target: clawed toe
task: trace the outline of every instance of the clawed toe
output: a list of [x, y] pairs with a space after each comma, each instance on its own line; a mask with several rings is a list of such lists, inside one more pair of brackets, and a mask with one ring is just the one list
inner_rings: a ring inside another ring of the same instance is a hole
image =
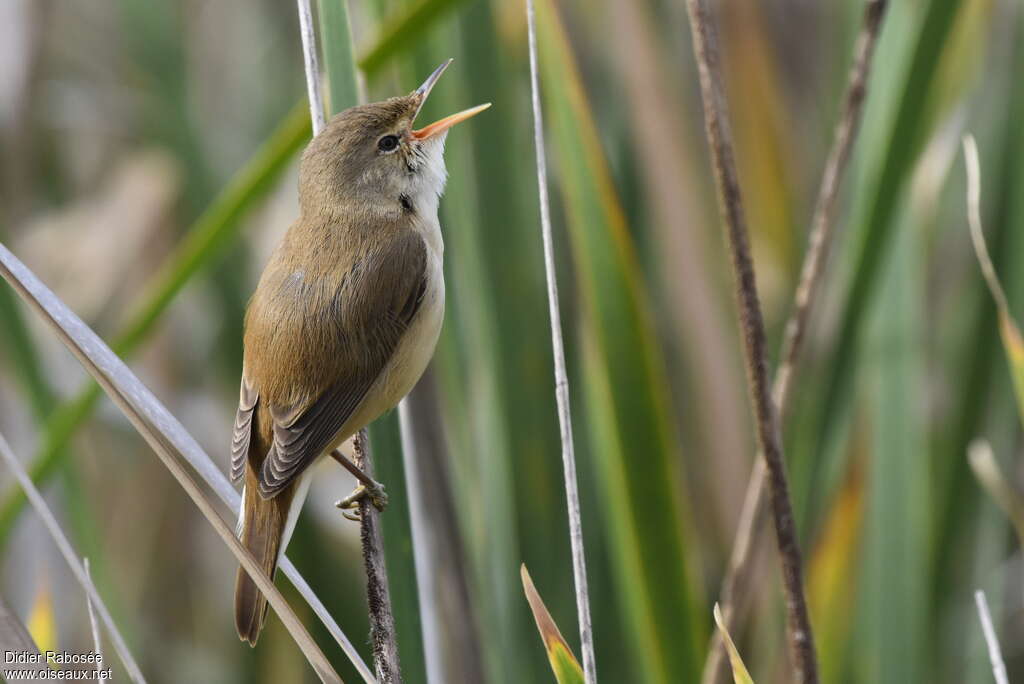
[[388, 504], [388, 497], [382, 484], [375, 482], [370, 488], [363, 484], [359, 484], [354, 491], [343, 499], [339, 500], [335, 505], [342, 510], [342, 515], [348, 519], [355, 521], [360, 521], [359, 506], [363, 500], [367, 500], [379, 511], [383, 511]]

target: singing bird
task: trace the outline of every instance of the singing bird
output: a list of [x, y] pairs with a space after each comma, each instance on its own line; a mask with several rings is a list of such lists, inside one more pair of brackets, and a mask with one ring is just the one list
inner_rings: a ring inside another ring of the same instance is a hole
[[[269, 260], [250, 302], [245, 316], [244, 353], [239, 405], [234, 425], [231, 453], [231, 480], [244, 483], [237, 536], [272, 578], [308, 491], [311, 466], [403, 398], [418, 381], [434, 351], [442, 323], [444, 303], [443, 246], [437, 211], [447, 176], [442, 153], [448, 128], [486, 109], [489, 104], [468, 109], [414, 131], [413, 124], [431, 90], [449, 63], [449, 59], [434, 71], [422, 86], [408, 95], [350, 108], [333, 117], [303, 152], [299, 173], [299, 215]], [[242, 567], [236, 578], [235, 617], [239, 638], [255, 646], [265, 618], [267, 601]], [[367, 494], [380, 507], [381, 489], [364, 476], [364, 483], [343, 504], [348, 507]]]

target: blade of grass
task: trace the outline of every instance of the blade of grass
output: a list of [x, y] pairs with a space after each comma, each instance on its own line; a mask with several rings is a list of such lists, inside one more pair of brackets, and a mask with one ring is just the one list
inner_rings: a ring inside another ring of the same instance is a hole
[[318, 11], [321, 43], [329, 88], [328, 93], [327, 112], [332, 115], [359, 102], [356, 66], [347, 7], [345, 3], [332, 0], [319, 0]]
[[732, 671], [735, 684], [753, 684], [753, 680], [748, 671], [727, 629], [718, 603], [715, 603], [713, 611], [714, 619], [720, 633], [727, 652]]
[[[100, 614], [129, 677], [134, 682], [143, 684], [146, 680], [127, 646], [109, 611], [93, 585], [86, 569], [75, 552], [52, 512], [11, 449], [4, 436], [0, 433], [0, 456], [25, 492], [51, 537], [56, 544], [69, 568], [87, 595], [88, 599]], [[9, 273], [5, 269], [4, 276]]]
[[971, 239], [985, 282], [996, 304], [999, 321], [1000, 332], [1010, 369], [1022, 423], [1024, 423], [1024, 338], [1011, 313], [1007, 297], [1000, 283], [986, 246], [981, 220], [980, 205], [981, 182], [977, 146], [973, 136], [968, 135], [963, 138], [963, 146], [967, 171], [967, 193], [968, 219]]
[[893, 246], [894, 252], [885, 272], [869, 347], [865, 352], [869, 376], [871, 448], [868, 469], [868, 491], [862, 559], [863, 593], [859, 603], [863, 617], [857, 660], [864, 665], [867, 680], [883, 684], [932, 680], [925, 637], [931, 612], [923, 579], [927, 574], [928, 540], [921, 530], [931, 529], [931, 465], [921, 406], [925, 406], [924, 331], [922, 303], [925, 299], [924, 272], [916, 233], [909, 230], [910, 213], [900, 219], [903, 228]]
[[45, 377], [38, 357], [37, 348], [26, 325], [13, 293], [3, 288], [0, 292], [0, 319], [4, 324], [5, 333], [2, 339], [2, 343], [10, 361], [10, 367], [18, 377], [31, 403], [34, 415], [45, 417], [52, 411], [54, 404], [54, 396]]
[[[570, 542], [573, 560], [574, 581], [584, 674], [587, 684], [596, 684], [596, 672], [586, 568], [569, 395], [569, 385], [564, 348], [547, 183], [547, 171], [537, 58], [536, 21], [533, 0], [526, 0], [532, 107], [534, 123], [536, 162], [542, 236], [554, 365], [555, 390], [558, 413], [568, 515]], [[524, 575], [524, 583], [529, 576]]]
[[[289, 630], [317, 673], [326, 681], [341, 681], [283, 597], [252, 557], [241, 545], [228, 524], [219, 516], [212, 504], [177, 459], [184, 458], [234, 511], [238, 510], [239, 496], [194, 439], [112, 351], [5, 247], [0, 244], [0, 273], [31, 306], [36, 309], [125, 414], [150, 445], [204, 514], [232, 552], [253, 578]], [[353, 649], [350, 655], [354, 662], [359, 663]]]
[[679, 443], [668, 418], [670, 411], [661, 351], [656, 344], [647, 297], [636, 253], [604, 156], [596, 127], [561, 20], [551, 2], [543, 0], [537, 4], [541, 70], [546, 82], [560, 84], [542, 93], [551, 119], [551, 139], [559, 167], [558, 181], [567, 213], [569, 242], [575, 262], [578, 291], [583, 301], [584, 388], [592, 448], [606, 511], [618, 596], [639, 671], [636, 678], [652, 682], [694, 681], [698, 675], [697, 650], [704, 625], [691, 594], [673, 459], [678, 457]]
[[585, 680], [584, 671], [565, 640], [536, 589], [525, 564], [522, 564], [520, 573], [524, 591], [546, 650], [548, 655], [549, 662], [558, 684], [582, 684]]

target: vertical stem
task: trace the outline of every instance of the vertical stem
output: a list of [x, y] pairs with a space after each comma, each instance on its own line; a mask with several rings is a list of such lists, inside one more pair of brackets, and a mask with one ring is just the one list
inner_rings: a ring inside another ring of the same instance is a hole
[[[772, 395], [780, 421], [787, 412], [793, 375], [800, 357], [812, 307], [819, 291], [822, 273], [834, 232], [834, 215], [839, 189], [862, 118], [869, 77], [887, 0], [867, 0], [861, 29], [854, 48], [854, 61], [843, 97], [842, 112], [827, 159], [815, 207], [807, 248], [794, 298], [793, 309], [785, 325], [779, 366], [773, 380]], [[751, 588], [755, 538], [765, 519], [766, 462], [759, 458], [755, 462], [748, 485], [729, 563], [720, 593], [725, 626], [734, 634], [739, 613]], [[727, 658], [720, 635], [715, 632], [704, 669], [703, 682], [708, 683], [728, 680]]]
[[[87, 610], [94, 643], [94, 652], [97, 657], [96, 667], [97, 671], [97, 681], [104, 681], [104, 664], [102, 654], [102, 646], [98, 623], [91, 599], [86, 594]], [[91, 585], [92, 580], [89, 561], [87, 557], [82, 559], [86, 577]]]
[[299, 16], [309, 103], [311, 115], [313, 133], [314, 137], [322, 131], [325, 125], [325, 115], [321, 90], [320, 73], [310, 0], [297, 0]]
[[995, 681], [999, 684], [1009, 684], [1006, 668], [985, 595], [983, 591], [977, 590], [975, 594], [975, 600], [986, 643]]
[[[397, 645], [395, 638], [395, 627], [386, 572], [378, 512], [367, 496], [360, 501], [361, 535], [363, 555], [367, 578], [367, 598], [369, 607], [371, 631], [371, 641], [377, 678], [381, 684], [389, 684], [401, 682], [400, 666]], [[373, 477], [372, 463], [366, 429], [362, 428], [353, 441], [354, 450], [353, 461], [367, 476]]]
[[439, 585], [437, 574], [440, 563], [437, 546], [429, 522], [428, 502], [424, 500], [423, 482], [416, 470], [421, 456], [418, 452], [410, 400], [406, 397], [398, 406], [403, 466], [405, 470], [415, 573], [427, 683], [438, 684], [445, 680], [442, 658], [441, 638], [446, 627], [440, 616], [435, 593]]
[[569, 393], [559, 303], [547, 183], [542, 111], [541, 107], [536, 38], [536, 21], [533, 0], [526, 0], [527, 12], [531, 89], [540, 212], [554, 366], [555, 390], [559, 422], [577, 607], [585, 681], [589, 684], [596, 684], [596, 663], [594, 653], [581, 519], [573, 439]]
[[802, 562], [785, 471], [779, 424], [768, 381], [765, 329], [759, 302], [729, 124], [726, 99], [722, 88], [716, 30], [709, 16], [706, 0], [687, 0], [695, 55], [699, 70], [706, 131], [734, 274], [740, 326], [742, 331], [750, 394], [756, 425], [757, 442], [766, 464], [787, 605], [789, 639], [796, 681], [807, 684], [817, 683], [818, 678], [813, 636], [804, 594]]

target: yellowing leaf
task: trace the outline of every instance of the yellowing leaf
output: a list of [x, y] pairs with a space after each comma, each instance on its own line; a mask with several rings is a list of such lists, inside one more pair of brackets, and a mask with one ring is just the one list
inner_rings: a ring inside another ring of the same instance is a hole
[[537, 626], [548, 653], [548, 658], [558, 684], [582, 684], [584, 680], [583, 671], [546, 607], [535, 587], [525, 565], [521, 564], [521, 575], [525, 594], [532, 610]]
[[28, 618], [26, 626], [30, 634], [41, 652], [56, 650], [57, 642], [56, 622], [53, 605], [52, 596], [48, 583], [44, 578]]
[[720, 608], [717, 601], [714, 606], [713, 613], [715, 621], [722, 635], [729, 657], [735, 684], [753, 684], [753, 680], [746, 668], [730, 635], [726, 629]]
[[1007, 310], [1001, 308], [999, 312], [1000, 322], [1000, 331], [1010, 367], [1011, 375], [1021, 417], [1024, 422], [1024, 337]]
[[556, 681], [560, 684], [566, 684], [584, 681], [584, 676], [580, 665], [573, 654], [569, 651], [567, 646], [563, 643], [553, 643], [549, 650], [549, 658], [552, 668], [555, 673]]
[[861, 431], [850, 444], [852, 462], [841, 489], [832, 504], [821, 533], [808, 562], [808, 598], [821, 670], [821, 681], [838, 681], [841, 677], [854, 624], [848, 617], [855, 611], [859, 588], [860, 566], [857, 560], [861, 544], [862, 527], [864, 523], [865, 486], [859, 454], [870, 447], [864, 443], [867, 431]]

